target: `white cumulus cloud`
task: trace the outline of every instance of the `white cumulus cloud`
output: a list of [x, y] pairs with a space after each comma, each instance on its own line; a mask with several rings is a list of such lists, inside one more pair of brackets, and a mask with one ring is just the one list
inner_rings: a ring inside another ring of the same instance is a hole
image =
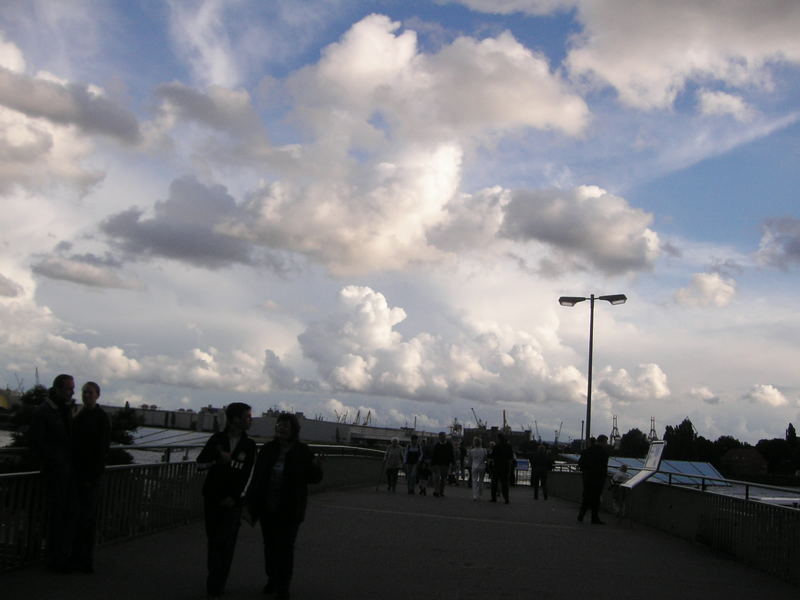
[[633, 374], [625, 369], [614, 370], [610, 367], [605, 368], [597, 376], [597, 388], [608, 396], [610, 400], [620, 402], [624, 404], [631, 403], [646, 403], [668, 397], [671, 393], [669, 388], [667, 375], [658, 365], [652, 363], [639, 365]]
[[788, 405], [787, 397], [778, 389], [772, 385], [766, 384], [759, 384], [754, 386], [744, 397], [754, 403], [774, 407], [780, 407]]
[[576, 401], [583, 386], [583, 378], [575, 367], [550, 367], [538, 342], [527, 334], [481, 324], [464, 322], [461, 333], [451, 339], [424, 331], [406, 340], [394, 327], [407, 318], [404, 309], [390, 306], [383, 295], [367, 287], [349, 286], [341, 290], [338, 311], [311, 325], [298, 337], [305, 357], [314, 362], [325, 384], [336, 390], [407, 398], [436, 402], [449, 402], [459, 398], [486, 403]]
[[769, 86], [771, 82], [769, 66], [783, 62], [800, 63], [800, 40], [796, 34], [796, 24], [800, 14], [800, 4], [778, 0], [767, 0], [758, 3], [709, 0], [698, 2], [691, 0], [619, 2], [611, 0], [579, 0], [578, 17], [584, 28], [575, 38], [574, 45], [567, 58], [568, 69], [576, 76], [585, 76], [615, 88], [622, 102], [641, 109], [669, 108], [690, 81], [719, 81], [734, 87]]
[[702, 114], [709, 115], [729, 115], [742, 122], [746, 122], [752, 120], [755, 114], [754, 109], [745, 102], [741, 97], [724, 92], [708, 90], [701, 90], [698, 95], [699, 101], [699, 109]]
[[697, 273], [692, 276], [690, 285], [675, 292], [675, 299], [680, 305], [695, 307], [705, 307], [709, 306], [720, 307], [727, 306], [736, 294], [736, 283], [734, 279], [725, 277], [718, 273]]

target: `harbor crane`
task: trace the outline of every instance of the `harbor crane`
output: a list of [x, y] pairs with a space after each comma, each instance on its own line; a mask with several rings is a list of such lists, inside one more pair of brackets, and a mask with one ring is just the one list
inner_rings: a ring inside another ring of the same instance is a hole
[[554, 446], [557, 447], [558, 445], [559, 438], [562, 430], [563, 425], [563, 421], [561, 421], [560, 425], [558, 430], [555, 430]]
[[479, 429], [486, 429], [486, 423], [480, 420], [477, 415], [473, 407], [471, 410], [475, 419], [476, 423], [476, 427]]

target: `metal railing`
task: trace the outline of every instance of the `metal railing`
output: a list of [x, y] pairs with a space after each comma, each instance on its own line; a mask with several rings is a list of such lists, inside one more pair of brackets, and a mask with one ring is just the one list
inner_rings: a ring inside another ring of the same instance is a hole
[[[657, 471], [665, 477], [664, 481], [649, 480], [629, 490], [613, 489], [603, 495], [603, 506], [611, 513], [678, 536], [694, 542], [700, 542], [715, 550], [723, 552], [742, 562], [794, 583], [800, 585], [800, 511], [789, 503], [800, 498], [800, 489], [772, 486], [736, 480], [714, 478], [692, 473], [671, 473], [667, 471]], [[549, 482], [550, 494], [576, 502], [580, 502], [582, 485], [578, 470], [565, 468], [555, 472]], [[763, 489], [792, 496], [780, 499], [785, 505], [777, 504], [777, 498], [762, 499], [754, 496], [754, 489]]]
[[746, 563], [796, 584], [800, 583], [800, 511], [783, 506], [718, 494], [704, 494], [698, 522], [696, 539], [715, 549], [736, 557]]
[[[202, 500], [200, 489], [203, 480], [193, 462], [140, 465], [112, 466], [107, 468], [102, 482], [103, 490], [97, 517], [97, 540], [101, 543], [124, 539], [188, 523], [202, 515]], [[44, 535], [45, 511], [43, 480], [39, 472], [0, 474], [0, 572], [37, 561], [42, 557]]]
[[[101, 498], [97, 516], [97, 543], [101, 544], [122, 540], [186, 524], [202, 517], [203, 505], [201, 490], [204, 477], [193, 460], [169, 462], [171, 453], [200, 449], [203, 445], [167, 446], [154, 444], [142, 446], [114, 446], [122, 449], [162, 451], [161, 463], [108, 466], [103, 477]], [[0, 474], [0, 572], [26, 565], [40, 560], [43, 554], [45, 513], [44, 483], [39, 471]], [[374, 469], [369, 466], [383, 456], [383, 451], [353, 446], [311, 444], [315, 452], [325, 459], [331, 459], [326, 468], [326, 477], [333, 486], [357, 483], [357, 478], [373, 480]]]

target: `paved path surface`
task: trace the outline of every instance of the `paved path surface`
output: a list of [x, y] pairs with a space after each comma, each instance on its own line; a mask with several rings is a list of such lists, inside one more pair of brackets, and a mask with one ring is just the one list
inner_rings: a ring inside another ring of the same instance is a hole
[[[512, 488], [511, 505], [473, 502], [465, 488], [449, 488], [445, 499], [376, 492], [374, 488], [327, 492], [311, 496], [307, 521], [302, 527], [298, 541], [293, 598], [307, 600], [424, 600], [523, 599], [546, 600], [585, 599], [596, 600], [653, 599], [798, 600], [800, 589], [689, 542], [608, 516], [605, 527], [576, 523], [576, 505], [557, 499], [533, 501], [530, 488]], [[0, 597], [4, 600], [143, 600], [147, 599], [200, 600], [204, 598], [205, 537], [201, 523], [101, 548], [96, 561], [97, 574], [56, 575], [35, 567], [0, 575]], [[267, 598], [260, 593], [263, 582], [259, 530], [243, 525], [226, 596], [232, 600]]]

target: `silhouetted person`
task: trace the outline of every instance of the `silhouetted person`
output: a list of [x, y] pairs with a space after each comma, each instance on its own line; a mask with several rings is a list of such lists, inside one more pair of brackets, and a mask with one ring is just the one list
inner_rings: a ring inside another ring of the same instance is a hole
[[578, 521], [582, 521], [587, 511], [591, 511], [591, 524], [604, 524], [599, 517], [600, 498], [604, 487], [607, 475], [607, 468], [609, 456], [606, 444], [608, 437], [600, 434], [595, 442], [582, 452], [577, 466], [582, 471], [583, 487], [582, 503], [579, 512]]
[[387, 449], [384, 456], [383, 463], [387, 478], [387, 487], [388, 491], [396, 491], [398, 476], [399, 471], [403, 464], [403, 448], [399, 445], [399, 441], [397, 437], [391, 439], [391, 444]]
[[30, 441], [33, 450], [41, 462], [41, 470], [45, 485], [47, 514], [45, 532], [46, 553], [45, 562], [48, 568], [59, 571], [68, 571], [76, 514], [76, 507], [72, 469], [72, 401], [75, 386], [73, 376], [61, 373], [54, 380], [47, 399], [35, 408], [30, 427]]
[[437, 443], [433, 446], [431, 458], [431, 468], [433, 472], [434, 484], [434, 491], [433, 495], [439, 497], [444, 497], [444, 490], [450, 468], [455, 465], [455, 455], [453, 446], [451, 442], [447, 440], [445, 432], [439, 432]]
[[225, 408], [226, 422], [225, 429], [212, 435], [197, 458], [201, 469], [209, 469], [203, 488], [205, 524], [208, 545], [207, 556], [208, 573], [206, 587], [209, 597], [218, 597], [222, 595], [230, 570], [241, 520], [244, 491], [253, 468], [256, 452], [256, 443], [246, 434], [252, 423], [251, 407], [245, 403], [233, 402]]
[[422, 445], [419, 443], [417, 434], [412, 434], [410, 443], [404, 452], [403, 463], [406, 476], [407, 488], [408, 494], [414, 495], [419, 468], [423, 458], [423, 452]]
[[429, 437], [422, 447], [423, 452], [422, 459], [419, 464], [417, 475], [419, 491], [419, 495], [427, 495], [427, 488], [431, 478], [431, 462], [433, 451], [433, 442]]
[[107, 414], [97, 403], [100, 393], [100, 386], [94, 382], [87, 382], [82, 388], [82, 410], [73, 418], [73, 455], [74, 481], [77, 498], [77, 520], [70, 564], [73, 568], [86, 573], [92, 573], [95, 543], [96, 519], [105, 467], [110, 443], [111, 423]]
[[491, 497], [491, 502], [496, 502], [499, 487], [506, 504], [509, 504], [509, 483], [512, 467], [513, 459], [513, 451], [504, 434], [498, 434], [497, 439], [497, 443], [492, 450], [491, 456], [492, 468]]
[[277, 593], [278, 598], [289, 598], [289, 589], [293, 572], [295, 543], [299, 527], [305, 516], [309, 484], [321, 481], [323, 474], [319, 460], [313, 453], [309, 446], [299, 441], [300, 426], [296, 417], [288, 413], [281, 413], [276, 420], [274, 440], [264, 444], [259, 451], [252, 481], [247, 494], [247, 505], [250, 521], [260, 520], [264, 547], [265, 570], [268, 580], [263, 589], [263, 593]]
[[534, 491], [534, 499], [538, 499], [539, 486], [541, 485], [544, 500], [548, 499], [547, 479], [549, 473], [553, 467], [553, 459], [545, 446], [541, 443], [531, 459], [531, 485]]

